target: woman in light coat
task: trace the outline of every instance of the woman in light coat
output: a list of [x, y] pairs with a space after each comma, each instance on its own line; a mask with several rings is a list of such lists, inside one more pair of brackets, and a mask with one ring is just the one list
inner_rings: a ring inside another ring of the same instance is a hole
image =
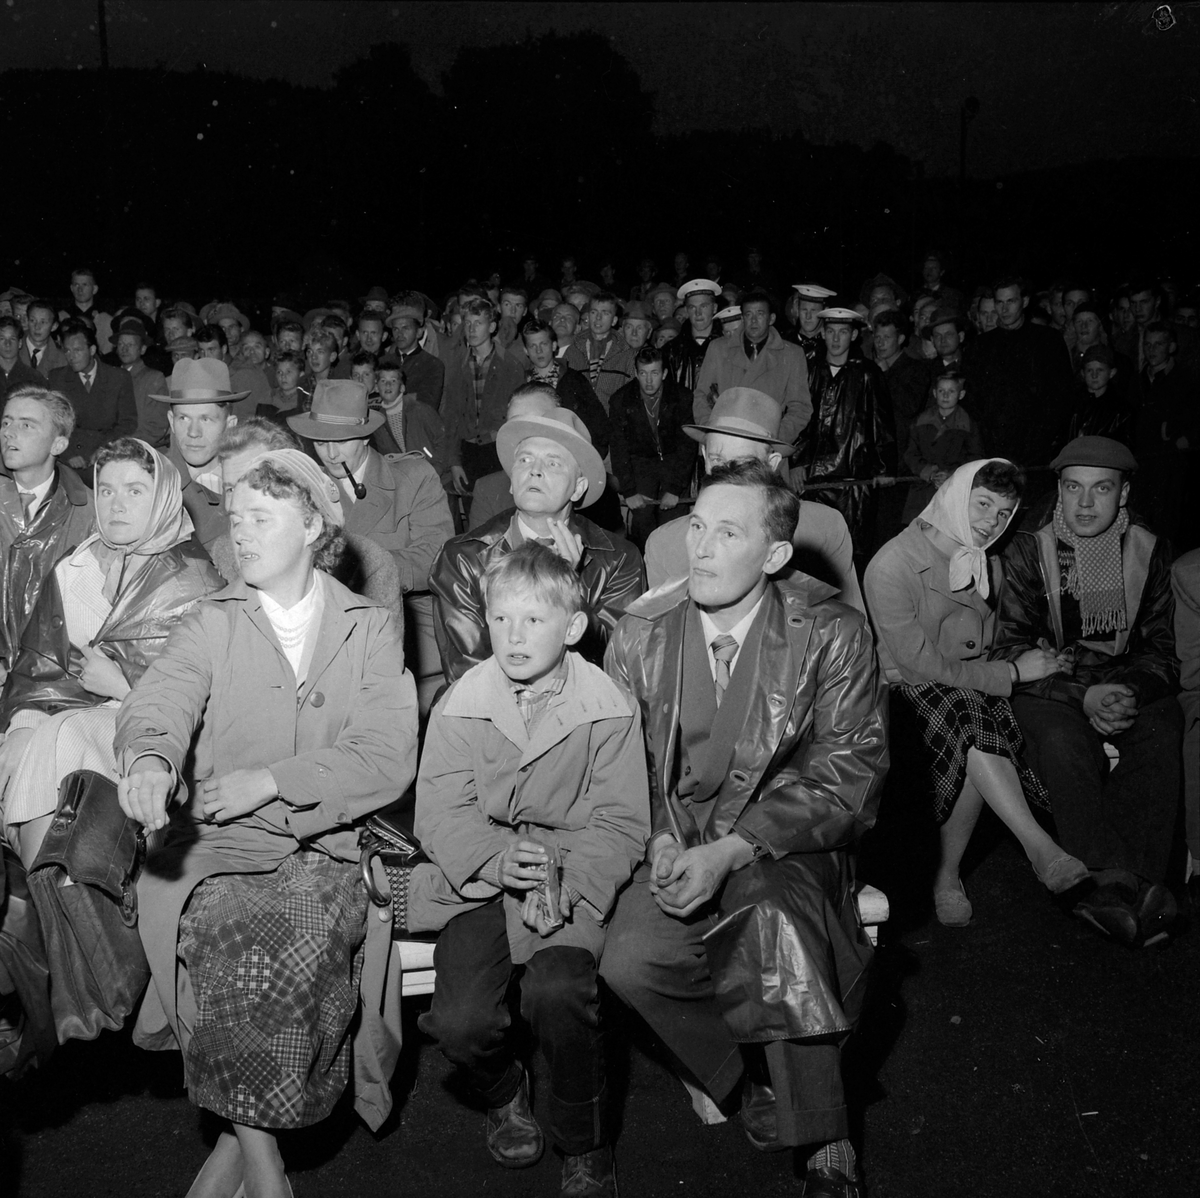
[[880, 658], [897, 703], [894, 739], [901, 742], [906, 721], [915, 724], [916, 738], [934, 790], [935, 815], [941, 827], [941, 860], [934, 887], [935, 912], [940, 923], [964, 927], [973, 914], [959, 875], [961, 859], [984, 803], [988, 804], [1019, 840], [1041, 882], [1057, 894], [1087, 878], [1086, 866], [1063, 851], [1035, 820], [1026, 797], [1048, 808], [1048, 796], [1039, 779], [1020, 762], [1022, 739], [1007, 699], [1016, 683], [1054, 674], [1060, 666], [1053, 650], [1031, 649], [1014, 663], [985, 660], [993, 638], [998, 570], [986, 553], [1003, 535], [1018, 505], [1025, 478], [1015, 466], [1001, 458], [963, 464], [941, 487], [924, 511], [874, 556], [864, 576], [867, 609], [877, 633]]
[[[135, 1037], [146, 1047], [181, 1047], [192, 1100], [230, 1121], [192, 1188], [192, 1198], [231, 1198], [243, 1184], [249, 1198], [279, 1198], [290, 1193], [275, 1132], [325, 1118], [345, 1087], [350, 1069], [352, 1020], [363, 1008], [353, 1045], [357, 1108], [374, 1127], [388, 1114], [387, 1073], [397, 1044], [380, 1027], [380, 998], [391, 926], [367, 915], [367, 899], [358, 869], [356, 821], [400, 796], [416, 773], [415, 683], [404, 667], [400, 637], [387, 611], [349, 592], [320, 569], [340, 538], [341, 510], [335, 484], [299, 450], [264, 453], [235, 487], [231, 505], [231, 532], [242, 578], [189, 615], [121, 708], [116, 733], [122, 807], [150, 829], [165, 826], [169, 797], [183, 790], [179, 835], [148, 863], [139, 888], [142, 935], [154, 978]], [[194, 736], [194, 764], [186, 766]]]

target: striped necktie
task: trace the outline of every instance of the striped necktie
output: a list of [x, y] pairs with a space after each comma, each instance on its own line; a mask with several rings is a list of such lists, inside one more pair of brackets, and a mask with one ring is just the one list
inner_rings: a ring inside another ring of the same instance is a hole
[[730, 680], [732, 663], [738, 652], [739, 646], [737, 640], [728, 634], [721, 634], [710, 643], [715, 662], [715, 678], [716, 702], [719, 707]]

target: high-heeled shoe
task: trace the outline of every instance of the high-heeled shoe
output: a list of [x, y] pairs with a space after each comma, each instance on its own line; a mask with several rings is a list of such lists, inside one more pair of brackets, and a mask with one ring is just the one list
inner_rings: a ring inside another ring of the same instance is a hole
[[1083, 862], [1065, 852], [1050, 861], [1044, 869], [1040, 870], [1034, 865], [1034, 872], [1039, 881], [1053, 894], [1061, 894], [1084, 881], [1090, 876], [1090, 872]]

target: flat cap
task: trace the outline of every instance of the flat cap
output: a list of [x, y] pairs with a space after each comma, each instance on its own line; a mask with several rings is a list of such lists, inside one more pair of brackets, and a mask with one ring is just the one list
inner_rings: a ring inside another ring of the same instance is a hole
[[1051, 463], [1051, 469], [1058, 471], [1070, 466], [1089, 466], [1131, 472], [1138, 468], [1138, 463], [1129, 448], [1119, 441], [1107, 437], [1086, 435], [1071, 440]]

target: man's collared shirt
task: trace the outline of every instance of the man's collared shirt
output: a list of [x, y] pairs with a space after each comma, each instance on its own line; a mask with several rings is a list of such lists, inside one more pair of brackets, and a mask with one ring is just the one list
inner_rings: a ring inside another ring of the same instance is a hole
[[26, 522], [26, 527], [32, 524], [37, 514], [46, 502], [55, 480], [55, 474], [53, 469], [50, 474], [43, 482], [32, 488], [24, 488], [17, 484], [19, 495], [32, 494], [35, 498], [29, 507]]
[[94, 359], [89, 371], [79, 372], [79, 378], [86, 390], [90, 391], [95, 381], [98, 371], [98, 360]]
[[[729, 664], [730, 676], [734, 673], [743, 646], [763, 602], [765, 591], [756, 604], [726, 635], [732, 636], [737, 641], [738, 649]], [[702, 628], [704, 633], [708, 663], [715, 682], [716, 676], [716, 662], [711, 643], [722, 634], [705, 610], [698, 608]]]

